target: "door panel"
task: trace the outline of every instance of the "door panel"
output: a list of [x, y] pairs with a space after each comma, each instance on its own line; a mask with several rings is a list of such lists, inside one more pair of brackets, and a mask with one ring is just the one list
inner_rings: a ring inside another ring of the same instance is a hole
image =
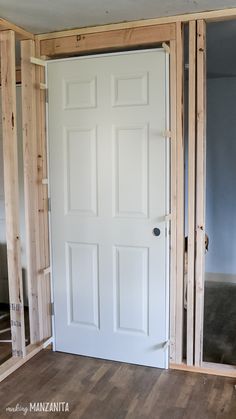
[[[48, 62], [49, 114], [49, 126], [52, 258], [55, 307], [55, 334], [56, 350], [109, 359], [159, 367], [167, 367], [167, 352], [165, 343], [168, 339], [167, 327], [168, 309], [166, 292], [167, 276], [167, 244], [165, 218], [168, 208], [167, 162], [166, 143], [163, 133], [167, 128], [167, 64], [165, 51], [158, 50], [97, 56]], [[160, 229], [159, 237], [152, 234], [155, 227]]]

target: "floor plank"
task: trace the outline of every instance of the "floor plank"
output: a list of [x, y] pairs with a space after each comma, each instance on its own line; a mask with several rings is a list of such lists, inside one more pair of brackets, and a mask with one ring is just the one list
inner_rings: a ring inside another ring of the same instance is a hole
[[44, 350], [0, 384], [0, 418], [11, 418], [24, 417], [23, 412], [6, 413], [6, 408], [15, 406], [28, 407], [30, 402], [68, 402], [70, 411], [62, 413], [29, 412], [25, 417], [35, 418], [56, 417], [67, 417], [73, 419], [197, 419], [236, 419], [236, 380], [234, 379], [170, 370], [169, 371], [89, 358]]

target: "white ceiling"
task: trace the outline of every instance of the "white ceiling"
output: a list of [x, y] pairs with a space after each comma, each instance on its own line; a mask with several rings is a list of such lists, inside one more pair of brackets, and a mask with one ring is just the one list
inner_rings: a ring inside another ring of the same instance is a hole
[[34, 33], [40, 33], [77, 27], [81, 27], [111, 23], [133, 20], [143, 19], [194, 12], [225, 8], [236, 7], [236, 0], [0, 0], [0, 16]]

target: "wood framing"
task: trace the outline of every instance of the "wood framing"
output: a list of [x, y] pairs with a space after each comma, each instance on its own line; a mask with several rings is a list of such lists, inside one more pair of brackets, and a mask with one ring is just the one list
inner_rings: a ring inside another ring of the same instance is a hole
[[144, 46], [155, 46], [164, 41], [169, 41], [175, 38], [175, 24], [167, 24], [169, 25], [150, 26], [146, 27], [116, 30], [110, 32], [90, 33], [78, 35], [67, 36], [59, 38], [41, 40], [40, 45], [41, 49], [40, 52], [42, 56], [53, 57], [74, 55], [83, 53], [104, 51], [114, 51], [118, 50]]
[[1, 18], [0, 19], [0, 31], [3, 31], [10, 30], [14, 31], [16, 38], [21, 39], [19, 40], [28, 39], [34, 39], [34, 35], [33, 34], [18, 26], [13, 23], [12, 23], [5, 19]]
[[176, 320], [176, 343], [175, 348], [176, 354], [175, 353], [176, 363], [181, 363], [183, 359], [183, 294], [184, 272], [184, 212], [185, 214], [184, 205], [184, 147], [183, 124], [183, 68], [184, 64], [183, 57], [183, 30], [182, 23], [177, 22], [176, 27], [176, 41], [177, 45], [176, 54], [176, 105], [177, 112], [176, 127], [176, 178], [177, 182], [176, 189], [176, 264], [176, 314], [175, 312]]
[[23, 137], [24, 180], [25, 206], [26, 245], [27, 257], [27, 271], [28, 291], [30, 330], [30, 339], [31, 343], [36, 343], [40, 341], [39, 330], [39, 314], [38, 291], [38, 278], [37, 274], [38, 264], [37, 260], [38, 248], [38, 232], [37, 225], [38, 217], [37, 194], [38, 179], [37, 172], [37, 136], [36, 129], [37, 125], [36, 108], [36, 72], [35, 65], [30, 63], [30, 57], [35, 55], [35, 42], [31, 40], [26, 40], [21, 42], [22, 87], [22, 115]]
[[170, 157], [171, 165], [170, 181], [171, 195], [171, 226], [170, 249], [170, 362], [176, 362], [176, 41], [172, 40], [170, 43], [170, 94], [171, 98], [170, 103], [170, 118], [171, 140], [171, 159]]
[[[170, 73], [171, 189], [171, 208], [170, 323], [170, 352], [171, 368], [236, 377], [236, 368], [218, 366], [202, 362], [204, 291], [205, 191], [205, 127], [206, 123], [205, 86], [206, 81], [205, 64], [206, 56], [205, 21], [215, 21], [236, 18], [236, 8], [199, 13], [69, 30], [36, 36], [0, 18], [2, 101], [3, 105], [4, 168], [6, 203], [7, 238], [13, 346], [13, 355], [23, 357], [21, 360], [13, 358], [0, 367], [0, 381], [25, 362], [42, 348], [42, 342], [51, 336], [51, 301], [48, 208], [48, 187], [46, 121], [46, 99], [45, 68], [38, 65], [37, 59], [76, 56], [82, 54], [148, 47], [154, 47], [163, 42], [167, 43], [170, 54]], [[27, 241], [27, 263], [29, 275], [29, 293], [31, 345], [25, 349], [21, 264], [20, 260], [18, 176], [17, 170], [16, 115], [16, 100], [15, 83], [22, 78], [22, 87], [25, 187]], [[189, 121], [188, 136], [189, 157], [188, 168], [188, 240], [187, 341], [186, 364], [183, 364], [183, 306], [184, 284], [184, 177], [183, 84], [184, 65], [183, 42], [183, 22], [189, 22], [189, 100], [188, 117]], [[15, 68], [15, 34], [22, 40], [22, 71]]]
[[205, 21], [201, 20], [197, 22], [197, 146], [196, 144], [197, 149], [196, 153], [197, 157], [196, 178], [196, 261], [195, 276], [196, 286], [195, 309], [195, 366], [201, 366], [202, 360], [203, 336], [204, 293], [205, 259], [205, 205], [206, 183], [206, 99], [206, 41], [205, 37], [206, 29]]
[[3, 147], [4, 169], [4, 181], [5, 203], [6, 211], [5, 215], [6, 221], [6, 234], [7, 250], [9, 291], [11, 324], [12, 346], [12, 352], [14, 357], [23, 357], [25, 354], [25, 342], [24, 311], [23, 292], [21, 259], [20, 244], [19, 221], [19, 197], [18, 174], [17, 134], [16, 115], [16, 79], [15, 56], [15, 36], [14, 31], [0, 31], [1, 53], [1, 84], [2, 106]]
[[188, 96], [189, 94], [188, 107], [188, 261], [187, 284], [187, 326], [186, 331], [187, 335], [186, 346], [186, 357], [187, 365], [193, 365], [194, 361], [194, 308], [195, 286], [195, 183], [196, 177], [195, 169], [196, 149], [195, 145], [196, 141], [195, 135], [196, 127], [196, 52], [196, 22], [192, 20], [189, 24], [189, 60], [188, 83], [189, 89]]
[[209, 363], [204, 362], [200, 367], [194, 366], [189, 366], [185, 364], [170, 364], [170, 369], [185, 371], [204, 374], [214, 375], [227, 377], [236, 378], [236, 367], [234, 366], [221, 364]]
[[[46, 117], [46, 89], [40, 89], [40, 85], [45, 83], [45, 67], [36, 64], [36, 84], [37, 88], [36, 93], [37, 130], [37, 156], [38, 178], [37, 182], [38, 208], [38, 245], [38, 273], [39, 295], [39, 313], [40, 335], [40, 340], [46, 339], [50, 337], [52, 332], [51, 327], [52, 318], [51, 313], [51, 272], [44, 274], [44, 270], [50, 266], [49, 235], [48, 208], [48, 184], [43, 182], [43, 179], [46, 179], [48, 174], [47, 159]], [[40, 53], [40, 44], [36, 40], [35, 51], [36, 58], [41, 58]]]

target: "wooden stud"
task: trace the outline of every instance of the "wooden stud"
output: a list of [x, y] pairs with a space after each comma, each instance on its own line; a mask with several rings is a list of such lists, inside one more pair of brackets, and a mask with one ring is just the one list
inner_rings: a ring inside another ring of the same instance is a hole
[[183, 301], [184, 265], [184, 146], [183, 123], [183, 64], [184, 66], [183, 57], [183, 29], [182, 25], [179, 21], [176, 25], [176, 39], [177, 43], [176, 58], [176, 76], [177, 80], [176, 91], [176, 106], [177, 110], [176, 131], [176, 155], [177, 163], [176, 174], [177, 178], [176, 195], [176, 250], [177, 254], [176, 267], [176, 363], [181, 363], [183, 358]]
[[[38, 198], [38, 219], [39, 243], [38, 252], [39, 256], [38, 269], [39, 291], [40, 340], [49, 338], [51, 335], [51, 318], [50, 311], [51, 293], [50, 272], [44, 274], [44, 270], [45, 266], [50, 266], [49, 249], [49, 236], [48, 211], [48, 188], [46, 184], [42, 182], [43, 179], [47, 179], [47, 151], [46, 128], [46, 90], [37, 89], [36, 108], [37, 106], [37, 156], [38, 178], [38, 186], [37, 190]], [[38, 66], [36, 68], [36, 85], [40, 86], [41, 82], [45, 84], [45, 68]], [[38, 41], [36, 41], [36, 56], [41, 59], [40, 52], [40, 46]]]
[[202, 360], [203, 336], [204, 292], [205, 257], [205, 204], [206, 182], [206, 126], [206, 45], [205, 32], [206, 34], [205, 22], [202, 20], [197, 22], [197, 144], [196, 189], [196, 260], [195, 279], [196, 283], [195, 316], [195, 365], [200, 367]]
[[38, 305], [37, 262], [37, 244], [38, 238], [36, 226], [38, 217], [37, 206], [37, 152], [36, 115], [36, 74], [35, 67], [30, 60], [31, 55], [35, 53], [35, 43], [31, 40], [26, 40], [21, 42], [22, 84], [22, 110], [23, 132], [23, 147], [24, 169], [25, 214], [26, 238], [27, 266], [28, 292], [29, 308], [30, 332], [30, 339], [31, 343], [36, 343], [40, 341], [39, 332], [39, 309]]
[[68, 56], [87, 52], [112, 51], [119, 50], [123, 48], [128, 48], [144, 46], [155, 46], [164, 41], [168, 41], [175, 38], [175, 25], [173, 24], [167, 25], [151, 26], [144, 28], [123, 29], [115, 31], [107, 32], [82, 34], [75, 35], [68, 37], [42, 40], [40, 43], [41, 49], [41, 55], [46, 55], [47, 57], [51, 57], [67, 55]]
[[6, 236], [7, 248], [8, 270], [11, 324], [12, 344], [12, 350], [13, 356], [22, 357], [25, 355], [25, 342], [24, 311], [22, 273], [19, 226], [19, 197], [18, 174], [17, 134], [16, 115], [16, 79], [15, 56], [15, 35], [13, 31], [9, 30], [0, 32], [1, 52], [1, 79], [2, 113], [3, 143], [4, 175], [4, 183], [6, 216]]
[[193, 365], [194, 327], [194, 307], [195, 275], [195, 168], [196, 150], [195, 145], [196, 115], [196, 104], [195, 106], [196, 98], [196, 22], [192, 20], [189, 24], [189, 90], [188, 113], [188, 229], [187, 270], [187, 348], [187, 365]]
[[170, 362], [176, 362], [175, 348], [176, 344], [176, 41], [172, 40], [170, 43], [170, 95], [171, 99], [170, 104], [170, 122], [172, 135], [170, 144], [171, 152], [171, 177], [170, 181], [171, 193], [171, 213], [172, 217], [171, 222], [170, 254]]
[[31, 58], [30, 56], [30, 63], [34, 64], [39, 66], [46, 67], [46, 64], [45, 60], [40, 59], [32, 56]]

